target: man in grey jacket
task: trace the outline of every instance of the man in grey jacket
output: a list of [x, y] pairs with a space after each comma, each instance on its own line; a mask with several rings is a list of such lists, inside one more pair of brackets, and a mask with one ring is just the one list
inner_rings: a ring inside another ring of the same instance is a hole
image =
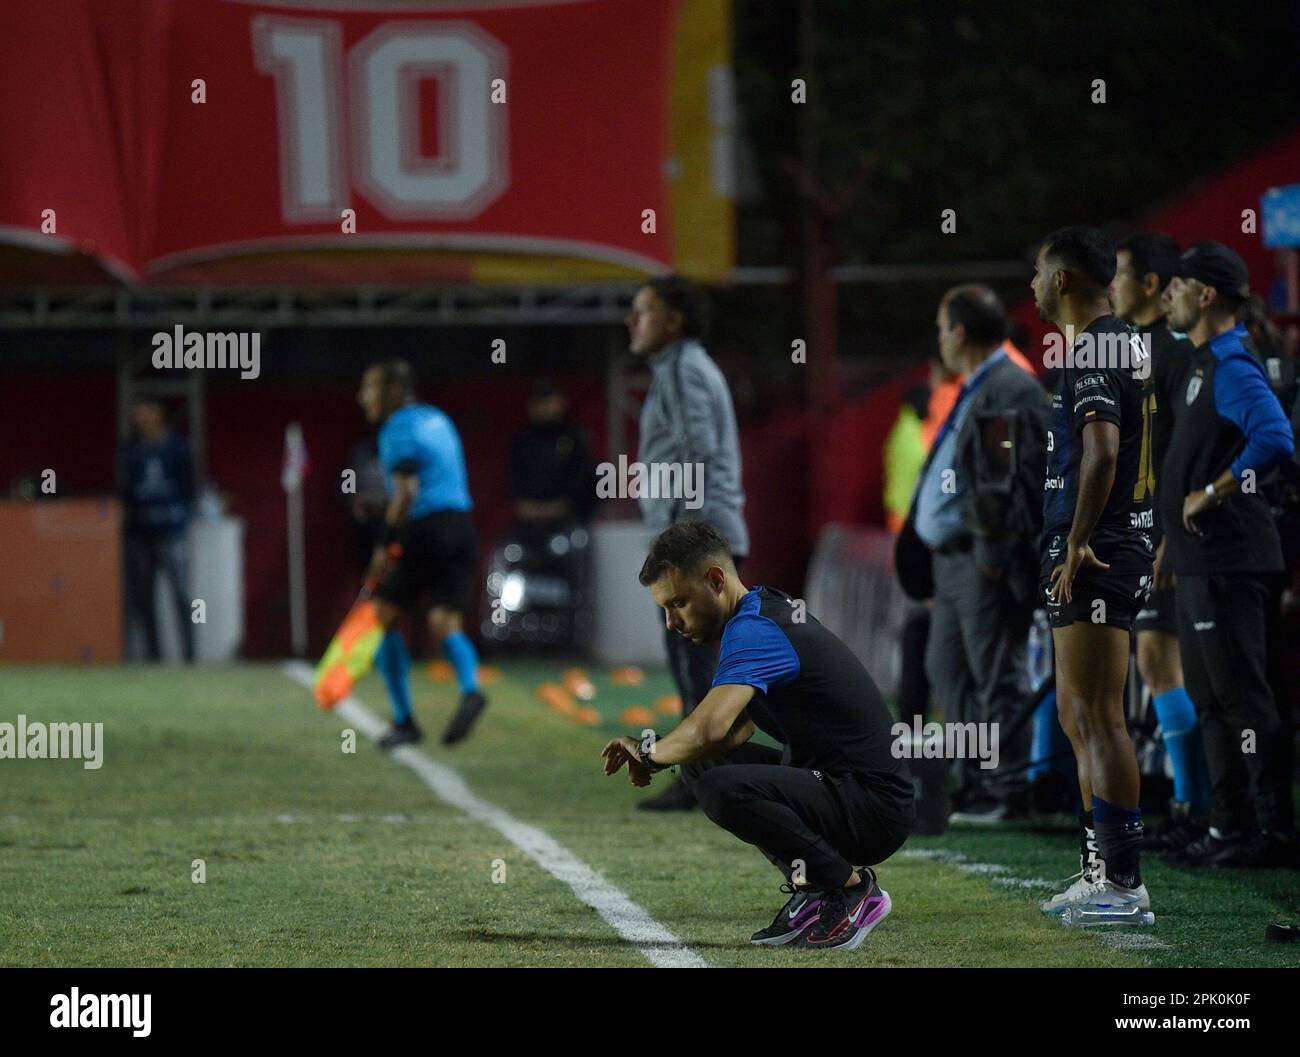
[[1027, 700], [1026, 643], [1036, 596], [1041, 497], [1048, 408], [1045, 392], [1037, 380], [1009, 358], [1003, 346], [1007, 323], [1001, 302], [988, 287], [970, 285], [951, 288], [941, 300], [936, 319], [940, 351], [945, 366], [966, 376], [958, 399], [939, 432], [919, 480], [910, 518], [917, 534], [931, 553], [934, 601], [925, 664], [936, 703], [948, 722], [998, 723], [998, 768], [1010, 781], [980, 769], [980, 761], [961, 761], [962, 816], [972, 821], [997, 821], [1015, 812], [1028, 753], [1028, 731], [1007, 743], [1008, 728]]
[[[635, 296], [628, 322], [631, 354], [646, 361], [653, 379], [641, 411], [637, 462], [645, 466], [651, 481], [673, 482], [673, 488], [656, 488], [638, 500], [646, 527], [656, 535], [676, 521], [692, 518], [711, 523], [725, 535], [738, 563], [749, 551], [749, 540], [744, 518], [740, 451], [734, 409], [726, 379], [700, 343], [705, 327], [707, 306], [703, 291], [682, 277], [672, 276], [651, 279]], [[665, 638], [670, 669], [683, 703], [683, 713], [688, 716], [709, 691], [716, 664], [716, 644], [696, 644], [665, 627]], [[685, 810], [695, 805], [689, 784], [713, 762], [683, 766], [682, 781], [639, 806], [652, 810]]]

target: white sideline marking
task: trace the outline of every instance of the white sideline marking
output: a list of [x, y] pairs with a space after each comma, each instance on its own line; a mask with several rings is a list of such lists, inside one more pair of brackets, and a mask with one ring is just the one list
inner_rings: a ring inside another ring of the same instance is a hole
[[[611, 927], [657, 967], [682, 968], [708, 968], [709, 964], [619, 889], [602, 878], [542, 830], [514, 818], [509, 813], [475, 796], [453, 768], [436, 762], [406, 744], [388, 754], [413, 770], [437, 796], [466, 814], [498, 831], [551, 875], [568, 885], [579, 899], [594, 909]], [[386, 731], [386, 725], [359, 701], [349, 695], [333, 711], [372, 740], [376, 740]], [[303, 662], [288, 662], [281, 667], [287, 676], [310, 689], [313, 683], [313, 669]]]
[[[905, 849], [898, 853], [898, 857], [938, 862], [956, 867], [960, 871], [977, 875], [990, 876], [993, 882], [1008, 887], [1030, 889], [1040, 888], [1053, 889], [1060, 883], [1037, 878], [1031, 879], [1008, 876], [1010, 868], [1003, 865], [968, 861], [964, 854], [942, 849]], [[1114, 949], [1126, 951], [1169, 949], [1170, 944], [1149, 933], [1125, 929], [1113, 931], [1099, 929], [1090, 930], [1100, 942]]]

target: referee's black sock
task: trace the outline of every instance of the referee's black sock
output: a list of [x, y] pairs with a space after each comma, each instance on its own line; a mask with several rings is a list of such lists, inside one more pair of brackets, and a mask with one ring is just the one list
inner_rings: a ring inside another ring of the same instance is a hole
[[1099, 854], [1105, 865], [1105, 878], [1121, 886], [1132, 889], [1141, 885], [1140, 850], [1143, 839], [1144, 829], [1140, 808], [1126, 808], [1113, 805], [1098, 796], [1093, 795], [1093, 809]]

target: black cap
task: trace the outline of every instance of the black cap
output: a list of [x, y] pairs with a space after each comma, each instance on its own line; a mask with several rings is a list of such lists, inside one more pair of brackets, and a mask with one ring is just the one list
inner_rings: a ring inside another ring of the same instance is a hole
[[1229, 299], [1246, 300], [1250, 295], [1248, 269], [1241, 257], [1227, 245], [1216, 241], [1208, 240], [1195, 243], [1182, 252], [1174, 273], [1180, 277], [1194, 279], [1214, 289]]

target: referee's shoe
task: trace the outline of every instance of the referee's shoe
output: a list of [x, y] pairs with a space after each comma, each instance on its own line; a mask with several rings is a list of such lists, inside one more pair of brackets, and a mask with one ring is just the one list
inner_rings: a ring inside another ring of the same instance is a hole
[[487, 706], [487, 700], [481, 692], [476, 690], [462, 694], [457, 711], [442, 735], [442, 745], [455, 745], [467, 737], [480, 716]]

